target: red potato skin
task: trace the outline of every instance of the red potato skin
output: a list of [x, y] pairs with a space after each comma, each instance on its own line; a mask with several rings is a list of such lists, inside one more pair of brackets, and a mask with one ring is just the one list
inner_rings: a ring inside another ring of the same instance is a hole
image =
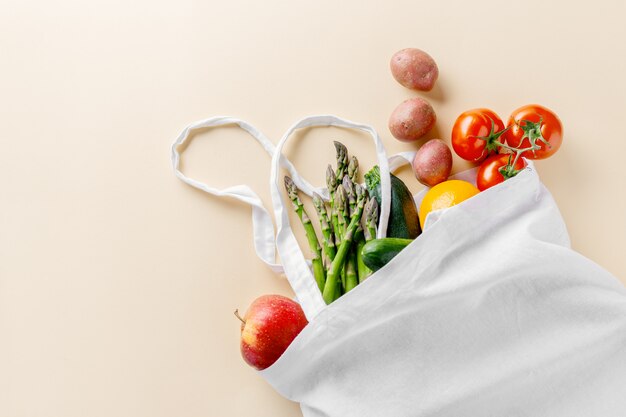
[[393, 136], [397, 139], [404, 142], [413, 142], [428, 133], [434, 126], [436, 122], [436, 115], [432, 106], [425, 100], [421, 98], [413, 98], [400, 103], [392, 113], [389, 120], [389, 129]]
[[443, 140], [439, 139], [432, 139], [424, 144], [417, 152], [412, 163], [414, 173], [418, 181], [423, 184], [430, 187], [434, 186], [448, 179], [451, 172], [453, 163], [451, 150]]
[[395, 53], [390, 60], [390, 67], [393, 77], [402, 85], [410, 89], [422, 91], [430, 91], [434, 86], [439, 74], [437, 65], [433, 58], [425, 52], [419, 49], [413, 48], [406, 48]]

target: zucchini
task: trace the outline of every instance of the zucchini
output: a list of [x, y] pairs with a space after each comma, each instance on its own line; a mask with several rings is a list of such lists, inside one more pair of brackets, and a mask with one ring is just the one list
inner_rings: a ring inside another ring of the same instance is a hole
[[[416, 204], [411, 193], [403, 181], [391, 173], [391, 203], [390, 214], [386, 236], [394, 238], [413, 239], [417, 237], [421, 232]], [[377, 201], [382, 208], [380, 177], [380, 171], [378, 166], [374, 166], [369, 172], [365, 174], [365, 180], [368, 191]]]
[[385, 265], [413, 241], [412, 239], [392, 238], [383, 238], [379, 239], [373, 239], [365, 244], [362, 250], [362, 257], [364, 264], [373, 271], [376, 271]]

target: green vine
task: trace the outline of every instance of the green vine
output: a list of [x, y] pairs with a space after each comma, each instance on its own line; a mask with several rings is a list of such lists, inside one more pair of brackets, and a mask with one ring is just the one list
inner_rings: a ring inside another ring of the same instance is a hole
[[[513, 147], [500, 141], [502, 134], [509, 130], [512, 126], [508, 127], [496, 132], [495, 129], [495, 122], [490, 117], [491, 123], [491, 128], [489, 134], [483, 137], [477, 135], [477, 138], [486, 141], [485, 149], [490, 153], [500, 148], [508, 150], [510, 154], [506, 165], [500, 168], [499, 171], [503, 176], [505, 180], [513, 177], [518, 174], [521, 170], [515, 168], [520, 156], [524, 153], [530, 151], [534, 155], [537, 150], [541, 149], [539, 142], [543, 143], [548, 147], [552, 146], [543, 136], [541, 129], [543, 124], [543, 117], [537, 123], [523, 119], [519, 122], [514, 120], [515, 125], [522, 129], [523, 135], [520, 141], [520, 147]], [[521, 147], [525, 139], [528, 139], [529, 147]]]

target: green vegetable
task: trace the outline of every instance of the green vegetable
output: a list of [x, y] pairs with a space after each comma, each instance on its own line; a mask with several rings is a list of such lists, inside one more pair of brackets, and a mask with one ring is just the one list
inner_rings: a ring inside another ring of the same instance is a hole
[[366, 242], [364, 238], [363, 231], [357, 231], [355, 253], [356, 251], [357, 270], [358, 282], [361, 283], [370, 275], [372, 271], [367, 267], [363, 261], [362, 254], [362, 249]]
[[337, 165], [336, 174], [337, 184], [340, 185], [347, 170], [349, 165], [347, 148], [341, 143], [337, 141], [334, 141], [334, 145], [336, 150], [336, 155]]
[[310, 248], [313, 253], [312, 263], [314, 276], [320, 290], [324, 290], [325, 280], [325, 271], [321, 255], [321, 248], [309, 216], [304, 208], [303, 204], [298, 195], [298, 190], [295, 184], [291, 178], [285, 175], [284, 182], [287, 193], [292, 202], [293, 208], [303, 224]]
[[349, 251], [352, 246], [353, 238], [360, 222], [363, 211], [365, 200], [364, 193], [361, 198], [357, 200], [355, 210], [346, 229], [346, 233], [342, 236], [342, 240], [337, 250], [336, 256], [332, 262], [326, 278], [325, 285], [323, 291], [323, 297], [326, 303], [329, 304], [335, 300], [339, 295], [336, 293], [338, 278], [340, 277], [343, 266]]
[[372, 198], [368, 199], [363, 211], [360, 232], [357, 232], [357, 264], [359, 283], [363, 282], [373, 271], [363, 262], [362, 250], [366, 243], [366, 242], [376, 238], [376, 229], [377, 227], [376, 222], [378, 218], [378, 208], [377, 199]]
[[385, 265], [413, 241], [412, 239], [394, 238], [382, 238], [380, 239], [375, 239], [367, 242], [362, 249], [362, 255], [363, 261], [367, 267], [374, 271], [376, 271]]
[[366, 241], [369, 241], [375, 239], [377, 234], [377, 223], [379, 216], [379, 206], [377, 200], [374, 198], [370, 198], [365, 206], [363, 214], [364, 232]]
[[351, 214], [354, 210], [356, 203], [356, 190], [355, 185], [350, 179], [348, 175], [345, 175], [342, 182], [342, 186], [345, 190], [348, 203], [349, 207], [349, 213]]
[[[416, 238], [421, 232], [416, 205], [412, 195], [401, 179], [391, 174], [391, 202], [390, 215], [387, 230], [387, 237], [397, 238], [412, 239]], [[375, 198], [381, 207], [381, 196], [380, 173], [379, 167], [375, 165], [365, 176], [366, 185], [370, 195]]]
[[312, 201], [318, 215], [318, 216], [323, 237], [322, 243], [324, 256], [326, 257], [325, 261], [330, 265], [330, 263], [334, 258], [336, 251], [335, 239], [333, 235], [325, 204], [321, 196], [316, 193], [313, 193]]
[[346, 293], [352, 290], [358, 285], [359, 281], [357, 273], [356, 256], [355, 252], [353, 247], [349, 253], [345, 262], [346, 278], [345, 291]]
[[379, 215], [380, 195], [380, 173], [377, 166], [365, 175], [369, 191], [357, 181], [359, 174], [359, 162], [355, 156], [349, 157], [347, 148], [339, 142], [334, 142], [337, 166], [335, 170], [329, 165], [326, 171], [326, 181], [330, 198], [327, 203], [320, 195], [313, 193], [312, 200], [318, 218], [321, 234], [319, 238], [299, 196], [299, 190], [291, 178], [285, 177], [285, 187], [294, 209], [302, 223], [312, 255], [311, 259], [313, 274], [325, 302], [329, 304], [354, 288], [371, 274], [372, 270], [376, 270], [386, 263], [412, 240], [397, 237], [414, 237], [420, 233], [417, 211], [410, 192], [404, 184], [395, 176], [391, 177], [392, 189], [391, 213], [387, 235], [397, 238], [375, 240]]
[[335, 246], [338, 246], [340, 243], [340, 233], [338, 223], [338, 217], [337, 212], [334, 208], [335, 192], [337, 188], [337, 180], [336, 175], [331, 165], [328, 165], [326, 173], [326, 178], [327, 186], [330, 196], [329, 202], [330, 212], [330, 217], [332, 229], [335, 241]]
[[[338, 218], [338, 229], [337, 234], [341, 242], [343, 240], [343, 236], [345, 235], [347, 226], [350, 221], [349, 211], [348, 204], [348, 199], [344, 186], [338, 186], [335, 195], [334, 208], [337, 214]], [[341, 272], [341, 282], [344, 293], [347, 286], [346, 280], [346, 276], [347, 272], [345, 268]]]
[[358, 159], [354, 156], [352, 156], [348, 165], [347, 172], [348, 170], [348, 175], [351, 181], [356, 184], [357, 183], [358, 171], [359, 166]]

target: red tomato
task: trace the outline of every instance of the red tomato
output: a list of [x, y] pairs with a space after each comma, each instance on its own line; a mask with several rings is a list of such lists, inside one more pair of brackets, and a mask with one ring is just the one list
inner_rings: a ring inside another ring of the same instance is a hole
[[562, 141], [562, 126], [561, 122], [556, 114], [550, 110], [540, 105], [526, 105], [514, 111], [509, 118], [508, 125], [509, 129], [504, 133], [503, 138], [509, 146], [519, 148], [525, 148], [530, 147], [532, 143], [536, 143], [539, 148], [533, 151], [529, 150], [522, 153], [522, 156], [531, 159], [544, 159], [555, 153], [561, 145]]
[[482, 191], [493, 186], [503, 182], [507, 179], [514, 176], [526, 166], [525, 162], [520, 156], [514, 166], [507, 169], [508, 162], [513, 163], [516, 154], [500, 154], [492, 156], [483, 162], [480, 166], [477, 173], [477, 188]]
[[483, 160], [491, 154], [497, 153], [499, 146], [494, 143], [502, 134], [504, 130], [504, 125], [501, 119], [491, 110], [482, 108], [465, 111], [457, 119], [452, 130], [452, 137], [451, 142], [456, 153], [463, 159], [475, 162], [479, 162]]

